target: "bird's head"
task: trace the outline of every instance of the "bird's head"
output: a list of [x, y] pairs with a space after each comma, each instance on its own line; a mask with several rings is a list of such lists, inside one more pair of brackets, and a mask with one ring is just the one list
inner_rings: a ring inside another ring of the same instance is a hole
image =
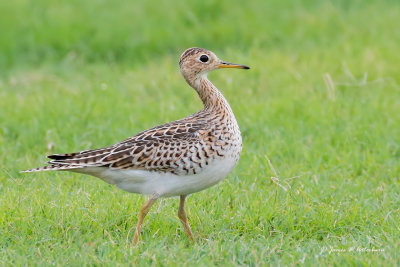
[[195, 48], [186, 49], [181, 56], [179, 64], [182, 73], [185, 78], [188, 79], [206, 75], [211, 71], [222, 68], [228, 68], [249, 69], [249, 66], [225, 62], [221, 60], [212, 52], [206, 49], [200, 48]]

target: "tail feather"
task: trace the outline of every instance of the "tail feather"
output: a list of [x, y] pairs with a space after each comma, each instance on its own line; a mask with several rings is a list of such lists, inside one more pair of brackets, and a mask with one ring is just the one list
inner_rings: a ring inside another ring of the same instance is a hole
[[65, 159], [73, 157], [79, 153], [69, 153], [67, 154], [58, 154], [48, 155], [47, 158], [57, 160], [61, 159]]
[[113, 149], [111, 148], [100, 148], [102, 149], [86, 150], [82, 151], [73, 153], [57, 154], [48, 155], [47, 158], [55, 160], [74, 160], [86, 158], [90, 158], [96, 156], [103, 155]]
[[81, 166], [75, 165], [68, 165], [56, 164], [52, 164], [52, 165], [40, 167], [37, 168], [20, 171], [22, 173], [36, 172], [43, 171], [49, 171], [66, 170], [70, 170], [82, 168]]

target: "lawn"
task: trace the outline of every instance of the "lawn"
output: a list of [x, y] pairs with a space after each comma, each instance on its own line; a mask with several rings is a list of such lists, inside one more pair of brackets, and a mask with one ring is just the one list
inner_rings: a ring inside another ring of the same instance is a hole
[[[54, 265], [91, 266], [147, 265], [160, 266], [304, 265], [309, 266], [400, 266], [400, 59], [400, 6], [397, 1], [232, 1], [119, 1], [84, 1], [16, 0], [0, 2], [0, 130], [0, 265], [50, 266]], [[145, 221], [140, 246], [130, 247], [139, 209], [145, 197], [124, 192], [93, 177], [65, 172], [19, 174], [20, 170], [44, 165], [46, 154], [78, 151], [110, 145], [149, 127], [184, 117], [202, 108], [201, 101], [180, 75], [178, 60], [183, 50], [193, 46], [208, 48], [224, 60], [249, 65], [250, 71], [222, 70], [211, 73], [210, 78], [230, 102], [242, 131], [244, 147], [239, 164], [224, 182], [189, 197], [187, 203], [189, 220], [198, 242], [191, 244], [177, 217], [178, 198], [163, 199], [155, 204]]]

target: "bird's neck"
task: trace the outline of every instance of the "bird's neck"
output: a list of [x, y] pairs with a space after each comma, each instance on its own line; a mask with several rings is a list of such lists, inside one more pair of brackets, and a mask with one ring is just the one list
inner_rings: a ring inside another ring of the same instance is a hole
[[210, 111], [216, 112], [217, 111], [227, 111], [233, 114], [229, 104], [225, 98], [222, 94], [208, 79], [206, 75], [202, 75], [190, 80], [187, 80], [190, 85], [195, 89], [198, 94], [204, 105], [204, 109]]

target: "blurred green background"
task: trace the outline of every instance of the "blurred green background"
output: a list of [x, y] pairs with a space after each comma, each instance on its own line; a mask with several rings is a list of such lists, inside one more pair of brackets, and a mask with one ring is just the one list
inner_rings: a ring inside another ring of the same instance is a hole
[[[1, 0], [0, 8], [0, 265], [146, 265], [161, 266], [192, 265], [199, 266], [266, 265], [399, 266], [400, 142], [400, 52], [400, 1], [260, 1], [208, 1], [87, 1]], [[242, 131], [244, 148], [239, 164], [223, 183], [191, 196], [188, 201], [188, 215], [198, 243], [193, 245], [188, 240], [176, 216], [178, 200], [174, 198], [158, 202], [146, 219], [140, 247], [129, 247], [138, 212], [144, 197], [123, 192], [92, 177], [64, 172], [54, 173], [18, 174], [19, 170], [43, 165], [46, 154], [78, 151], [110, 145], [149, 127], [183, 117], [202, 108], [201, 102], [181, 77], [178, 64], [180, 54], [192, 45], [213, 50], [223, 60], [252, 66], [250, 71], [224, 70], [210, 74], [210, 78], [230, 102]]]
[[[359, 57], [369, 49], [378, 54], [396, 50], [399, 36], [398, 24], [398, 1], [282, 1], [186, 1], [182, 2], [166, 1], [77, 1], [50, 1], [42, 0], [34, 1], [0, 1], [1, 14], [0, 21], [2, 32], [0, 37], [1, 57], [1, 65], [3, 69], [22, 64], [38, 64], [44, 61], [59, 61], [75, 56], [89, 62], [126, 62], [130, 64], [142, 64], [146, 61], [168, 54], [175, 55], [188, 47], [195, 46], [206, 47], [216, 50], [238, 50], [244, 53], [259, 50], [270, 52], [276, 50], [285, 52], [289, 55], [296, 55], [309, 50], [336, 52], [336, 55]], [[362, 42], [362, 46], [354, 46], [355, 42]], [[398, 59], [397, 55], [393, 55], [393, 60]]]

